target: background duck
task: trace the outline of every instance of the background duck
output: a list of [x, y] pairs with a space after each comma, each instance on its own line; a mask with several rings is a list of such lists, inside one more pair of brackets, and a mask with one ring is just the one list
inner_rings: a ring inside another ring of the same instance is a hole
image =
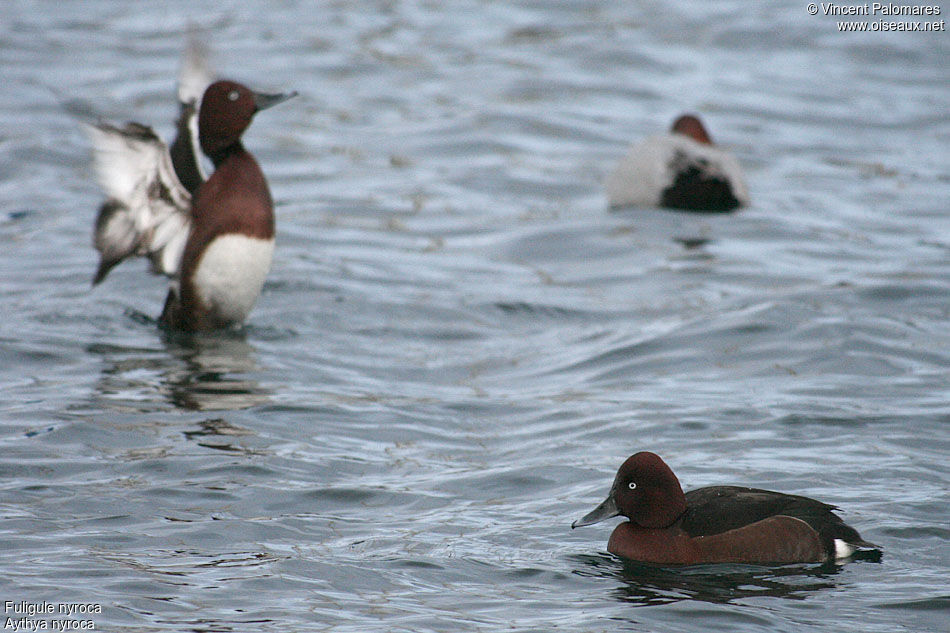
[[695, 211], [720, 212], [730, 211], [748, 203], [748, 193], [739, 163], [731, 154], [715, 146], [697, 115], [686, 114], [677, 118], [668, 134], [652, 137], [632, 146], [607, 179], [606, 188], [609, 206], [613, 208], [629, 206], [658, 206]]

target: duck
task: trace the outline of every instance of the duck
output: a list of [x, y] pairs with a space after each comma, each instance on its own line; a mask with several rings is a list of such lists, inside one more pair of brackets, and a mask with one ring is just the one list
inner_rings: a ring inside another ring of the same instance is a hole
[[864, 540], [857, 531], [833, 512], [837, 507], [807, 497], [741, 486], [710, 486], [684, 493], [676, 475], [656, 453], [641, 451], [627, 458], [619, 469], [607, 498], [592, 511], [572, 523], [572, 529], [597, 523], [615, 516], [628, 518], [614, 529], [608, 542], [607, 551], [624, 559], [659, 565], [689, 565], [713, 563], [775, 564], [826, 562], [847, 559], [860, 550], [880, 550], [878, 546]]
[[[275, 223], [271, 193], [260, 166], [241, 141], [255, 114], [295, 96], [296, 92], [274, 94], [257, 92], [233, 80], [213, 80], [206, 59], [206, 49], [193, 43], [187, 49], [178, 85], [179, 113], [176, 138], [170, 147], [148, 126], [132, 122], [120, 127], [103, 121], [84, 125], [93, 145], [94, 162], [98, 180], [106, 194], [95, 221], [93, 244], [101, 256], [93, 281], [94, 286], [103, 281], [112, 268], [133, 255], [149, 258], [152, 272], [169, 276], [169, 289], [159, 323], [170, 329], [199, 333], [242, 325], [259, 297], [273, 258]], [[202, 155], [215, 167], [209, 176], [204, 168]]]
[[734, 156], [715, 145], [699, 117], [694, 114], [683, 114], [674, 121], [668, 134], [654, 136], [632, 146], [608, 177], [605, 186], [609, 207], [613, 209], [636, 206], [662, 207], [697, 212], [728, 212], [748, 204], [749, 196], [740, 165]]

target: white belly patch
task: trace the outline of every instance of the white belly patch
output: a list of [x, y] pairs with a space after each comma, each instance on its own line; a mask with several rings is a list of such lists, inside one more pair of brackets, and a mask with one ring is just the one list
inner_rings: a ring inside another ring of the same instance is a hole
[[274, 246], [274, 239], [259, 239], [237, 234], [229, 234], [214, 239], [207, 246], [199, 261], [193, 277], [194, 288], [200, 300], [223, 320], [236, 323], [244, 320], [258, 298], [271, 265]]

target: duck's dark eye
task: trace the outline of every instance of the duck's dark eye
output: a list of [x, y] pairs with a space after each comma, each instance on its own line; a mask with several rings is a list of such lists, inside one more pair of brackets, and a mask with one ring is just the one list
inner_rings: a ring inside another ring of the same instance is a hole
[[240, 98], [240, 94], [238, 90], [232, 90], [232, 91], [228, 93], [228, 98], [231, 102], [236, 101]]
[[633, 490], [637, 488], [637, 484], [636, 483], [631, 481], [631, 482], [628, 483], [628, 488], [631, 490]]

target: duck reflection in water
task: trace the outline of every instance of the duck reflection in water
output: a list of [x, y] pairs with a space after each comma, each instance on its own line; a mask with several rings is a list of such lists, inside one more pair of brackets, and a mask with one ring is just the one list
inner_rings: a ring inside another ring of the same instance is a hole
[[197, 411], [246, 409], [270, 401], [270, 391], [248, 376], [258, 370], [254, 349], [246, 340], [242, 331], [224, 331], [211, 334], [164, 333], [161, 339], [163, 344], [160, 348], [132, 347], [97, 344], [89, 347], [89, 351], [103, 357], [104, 367], [96, 388], [104, 409], [122, 412], [150, 413], [172, 406], [177, 409]]
[[166, 334], [165, 341], [169, 353], [185, 363], [185, 367], [169, 371], [166, 375], [169, 400], [179, 408], [193, 410], [234, 410], [250, 408], [268, 402], [271, 394], [255, 381], [243, 376], [259, 369], [254, 359], [254, 349], [238, 332], [220, 332], [213, 335], [193, 335], [181, 333]]
[[574, 571], [578, 575], [613, 579], [620, 582], [611, 592], [618, 600], [637, 606], [658, 606], [686, 600], [697, 600], [710, 603], [723, 604], [759, 597], [785, 598], [803, 600], [815, 593], [837, 587], [835, 577], [844, 567], [834, 562], [815, 564], [791, 564], [770, 566], [735, 564], [713, 564], [691, 567], [663, 567], [601, 555], [584, 555], [575, 557], [582, 565]]

